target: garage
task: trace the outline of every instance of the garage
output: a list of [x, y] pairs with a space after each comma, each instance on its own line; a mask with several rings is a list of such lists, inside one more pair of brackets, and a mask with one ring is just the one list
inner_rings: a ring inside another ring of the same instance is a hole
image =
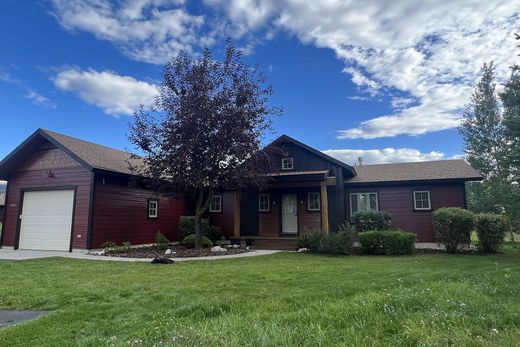
[[23, 201], [20, 226], [19, 249], [42, 250], [50, 250], [69, 251], [70, 246], [73, 215], [74, 199], [74, 190], [50, 190], [46, 191], [27, 191], [23, 193]]

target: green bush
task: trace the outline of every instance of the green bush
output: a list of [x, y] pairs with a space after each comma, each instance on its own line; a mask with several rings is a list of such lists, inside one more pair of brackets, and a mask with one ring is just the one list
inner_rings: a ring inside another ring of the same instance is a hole
[[353, 215], [351, 219], [351, 223], [354, 227], [357, 232], [361, 232], [377, 230], [389, 230], [391, 222], [391, 217], [389, 213], [381, 211], [376, 212], [358, 212]]
[[170, 243], [170, 241], [159, 231], [158, 231], [155, 236], [155, 241], [157, 248], [159, 248], [161, 250], [166, 250], [168, 247]]
[[384, 231], [376, 230], [374, 231], [369, 231], [358, 234], [359, 239], [362, 251], [365, 254], [375, 254], [398, 255], [402, 255], [413, 254], [415, 247], [416, 236], [415, 234], [402, 231]]
[[99, 246], [104, 249], [109, 249], [117, 247], [117, 244], [115, 242], [111, 241], [107, 241], [103, 243]]
[[467, 210], [460, 208], [450, 207], [452, 208], [443, 208], [436, 210], [433, 214], [433, 227], [437, 240], [445, 246], [448, 253], [456, 253], [460, 244], [465, 243], [469, 243], [472, 229], [474, 224], [474, 217], [473, 213]]
[[121, 244], [123, 245], [118, 246], [116, 245], [109, 250], [113, 253], [123, 253], [127, 252], [131, 249], [131, 245], [132, 245], [130, 241], [126, 241]]
[[325, 233], [321, 231], [306, 231], [299, 235], [298, 242], [298, 246], [301, 248], [308, 248], [311, 252], [327, 254], [350, 254], [353, 248], [354, 232], [350, 230], [341, 230], [334, 233]]
[[[184, 240], [187, 236], [195, 233], [195, 220], [194, 216], [180, 216], [178, 228], [179, 230], [179, 236], [180, 240]], [[214, 242], [222, 238], [222, 233], [220, 227], [214, 226], [209, 225], [209, 221], [206, 219], [201, 219], [202, 229], [202, 234], [207, 237]]]
[[[187, 236], [181, 241], [182, 245], [188, 248], [192, 248], [195, 247], [195, 234], [191, 234]], [[208, 248], [213, 247], [213, 243], [211, 240], [204, 236], [202, 236], [202, 245], [204, 248]]]
[[510, 224], [508, 218], [502, 215], [489, 213], [481, 213], [476, 216], [475, 221], [475, 227], [478, 237], [478, 245], [481, 250], [487, 253], [495, 253], [503, 242], [505, 235], [508, 230]]

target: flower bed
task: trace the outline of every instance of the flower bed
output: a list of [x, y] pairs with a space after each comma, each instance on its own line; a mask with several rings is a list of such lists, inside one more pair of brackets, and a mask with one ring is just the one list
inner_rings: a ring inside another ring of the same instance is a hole
[[192, 257], [215, 256], [221, 256], [244, 253], [248, 252], [248, 250], [239, 248], [227, 248], [227, 252], [211, 252], [211, 248], [196, 249], [183, 247], [185, 246], [176, 245], [168, 247], [172, 252], [171, 254], [165, 254], [165, 250], [159, 248], [155, 246], [138, 247], [115, 251], [111, 250], [107, 250], [103, 252], [94, 253], [95, 255], [115, 257], [138, 258], [154, 258], [158, 257], [177, 258]]

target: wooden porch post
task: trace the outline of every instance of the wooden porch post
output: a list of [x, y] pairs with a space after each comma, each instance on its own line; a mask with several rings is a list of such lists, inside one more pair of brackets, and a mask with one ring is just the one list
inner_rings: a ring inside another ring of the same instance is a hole
[[234, 196], [234, 236], [236, 237], [240, 237], [240, 191], [235, 191]]
[[322, 231], [328, 234], [329, 230], [328, 207], [328, 203], [327, 188], [325, 181], [322, 181], [320, 185], [321, 209], [321, 223]]

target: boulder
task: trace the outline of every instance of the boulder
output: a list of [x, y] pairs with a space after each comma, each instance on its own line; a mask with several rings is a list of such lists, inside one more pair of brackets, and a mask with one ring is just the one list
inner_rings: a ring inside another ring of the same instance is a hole
[[227, 251], [227, 249], [220, 246], [215, 246], [211, 248], [211, 252], [218, 253], [226, 253]]
[[299, 248], [297, 252], [300, 253], [304, 252], [308, 252], [310, 250], [307, 248]]
[[174, 262], [174, 260], [167, 258], [162, 257], [158, 258], [154, 258], [151, 263], [154, 264], [173, 264]]
[[165, 255], [169, 255], [172, 254], [172, 250], [171, 249], [167, 249], [165, 252]]

